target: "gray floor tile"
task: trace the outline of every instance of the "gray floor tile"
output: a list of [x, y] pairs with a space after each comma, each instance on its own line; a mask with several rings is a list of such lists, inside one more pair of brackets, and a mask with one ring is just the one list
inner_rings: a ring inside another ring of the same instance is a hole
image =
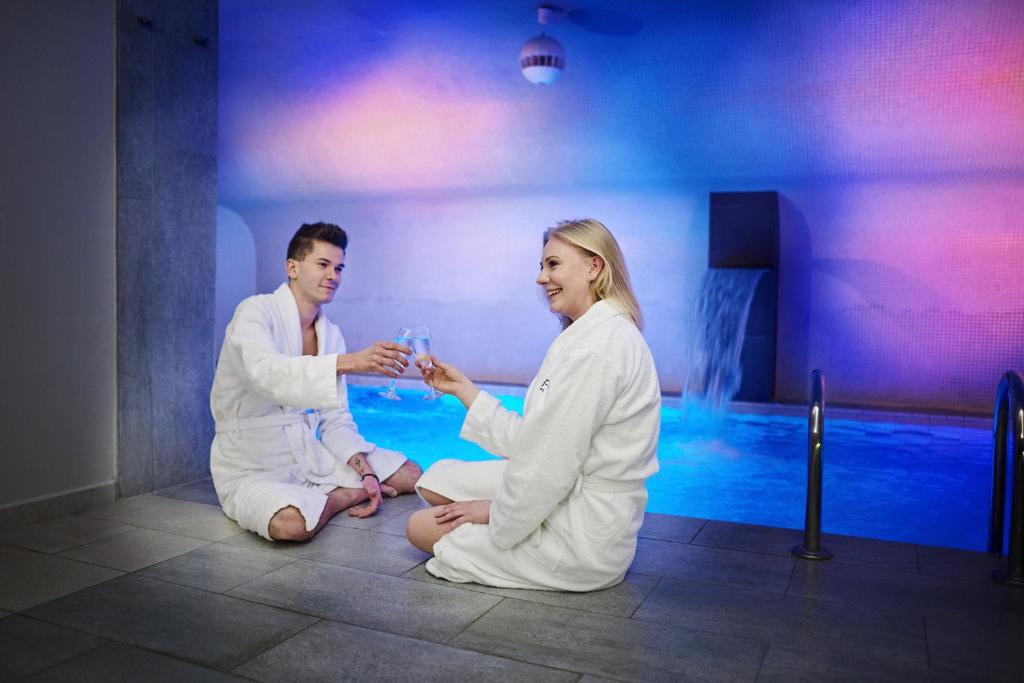
[[1005, 567], [1001, 557], [985, 553], [930, 546], [917, 546], [919, 572], [926, 575], [977, 581], [987, 583], [992, 580], [992, 571]]
[[394, 577], [318, 562], [299, 560], [294, 563], [231, 591], [231, 595], [345, 622], [437, 642], [445, 642], [501, 600], [497, 597]]
[[700, 583], [663, 579], [657, 588], [647, 599], [633, 618], [742, 637], [791, 648], [898, 662], [902, 667], [926, 670], [928, 650], [921, 617], [907, 615], [895, 615], [858, 607], [792, 597], [785, 595]]
[[414, 547], [404, 538], [392, 535], [338, 526], [325, 528], [318, 535], [306, 558], [379, 573], [397, 576], [426, 561], [431, 556]]
[[929, 671], [928, 683], [1019, 683], [1019, 677], [1010, 677], [986, 676], [976, 672], [970, 672], [956, 671], [934, 666]]
[[393, 498], [384, 498], [384, 509], [393, 511], [396, 514], [400, 512], [403, 513], [420, 509], [426, 507], [430, 507], [418, 495], [410, 493], [397, 496]]
[[206, 478], [192, 482], [154, 492], [154, 495], [220, 507], [220, 503], [211, 478]]
[[60, 553], [61, 556], [128, 572], [137, 570], [193, 550], [209, 543], [205, 540], [151, 529], [133, 528], [133, 530]]
[[914, 614], [937, 615], [952, 614], [984, 623], [1001, 624], [1016, 623], [1018, 615], [1013, 612], [1021, 606], [1013, 603], [1014, 596], [1020, 596], [1004, 585], [994, 583], [986, 584], [970, 581], [918, 575], [875, 568], [836, 563], [801, 563], [797, 565], [786, 593], [797, 596], [876, 608], [889, 612], [909, 612]]
[[762, 657], [763, 646], [755, 641], [539, 604], [506, 598], [503, 602], [479, 619], [449, 643], [454, 646], [563, 669], [620, 679], [650, 681], [675, 681], [690, 679], [732, 681], [753, 679]]
[[112, 482], [94, 487], [29, 503], [6, 507], [0, 510], [0, 530], [10, 530], [41, 522], [77, 514], [87, 509], [110, 502], [114, 499], [114, 484]]
[[196, 590], [134, 575], [128, 575], [102, 585], [87, 589], [34, 608], [28, 612], [30, 616], [159, 652], [221, 670], [228, 670], [289, 637], [314, 622], [315, 618], [225, 596]]
[[149, 683], [210, 682], [242, 680], [234, 676], [119, 643], [110, 643], [48, 670], [31, 680], [38, 681], [80, 683], [118, 681], [145, 681]]
[[1001, 626], [966, 622], [962, 619], [929, 615], [925, 619], [932, 665], [947, 670], [999, 679], [1024, 681], [1024, 624]]
[[[729, 522], [709, 521], [693, 540], [692, 544], [770, 554], [789, 557], [793, 546], [804, 542], [803, 531]], [[821, 545], [834, 553], [833, 562], [846, 562], [913, 572], [917, 572], [917, 561], [914, 545], [832, 534], [822, 534]]]
[[293, 559], [279, 554], [233, 546], [223, 543], [212, 543], [142, 570], [139, 575], [171, 582], [213, 592], [225, 592], [246, 582], [289, 564]]
[[82, 514], [92, 517], [117, 521], [127, 524], [215, 541], [222, 540], [239, 532], [241, 528], [225, 516], [219, 507], [179, 500], [151, 494], [147, 494], [120, 500], [114, 503], [89, 510]]
[[713, 548], [648, 539], [639, 539], [636, 557], [631, 568], [636, 572], [674, 578], [720, 583], [784, 593], [795, 560], [785, 557]]
[[795, 650], [771, 646], [766, 655], [757, 678], [758, 683], [804, 681], [811, 683], [849, 681], [859, 683], [871, 681], [898, 683], [929, 680], [927, 673], [917, 670], [908, 670], [888, 665], [887, 662], [869, 659], [862, 659]]
[[684, 543], [690, 543], [708, 520], [695, 518], [653, 513], [646, 513], [643, 524], [639, 532], [639, 537]]
[[47, 553], [55, 553], [125, 532], [136, 528], [125, 524], [78, 515], [73, 515], [54, 520], [38, 523], [12, 530], [0, 534], [0, 542]]
[[11, 680], [28, 676], [106, 643], [104, 639], [19, 615], [14, 615], [5, 619], [0, 619], [0, 681]]
[[414, 514], [415, 510], [409, 510], [386, 520], [372, 530], [376, 532], [389, 534], [406, 538], [406, 528], [409, 517]]
[[319, 535], [306, 542], [281, 542], [269, 541], [252, 532], [243, 531], [223, 539], [221, 543], [242, 548], [272, 553], [291, 558], [298, 559], [306, 556], [314, 550], [320, 542]]
[[18, 611], [120, 576], [121, 572], [105, 568], [9, 546], [0, 546], [0, 608]]
[[261, 681], [336, 681], [341, 677], [338, 672], [351, 672], [352, 678], [361, 681], [407, 681], [447, 683], [451, 681], [529, 681], [533, 682], [560, 681], [575, 683], [579, 674], [557, 670], [449, 647], [401, 636], [328, 621], [322, 621], [236, 669], [236, 673]]
[[420, 565], [406, 573], [405, 577], [437, 585], [444, 585], [477, 592], [569, 608], [618, 616], [629, 617], [651, 592], [661, 579], [649, 575], [628, 573], [624, 581], [616, 586], [602, 590], [583, 593], [556, 591], [499, 588], [470, 583], [453, 583], [434, 577], [428, 573], [424, 565]]
[[[427, 505], [415, 494], [404, 494], [393, 498], [384, 498], [382, 504], [378, 509], [377, 513], [370, 517], [364, 518], [353, 517], [344, 511], [336, 515], [328, 522], [328, 526], [341, 526], [359, 529], [376, 529], [397, 517], [406, 517], [412, 512]], [[362, 505], [356, 507], [366, 507]]]

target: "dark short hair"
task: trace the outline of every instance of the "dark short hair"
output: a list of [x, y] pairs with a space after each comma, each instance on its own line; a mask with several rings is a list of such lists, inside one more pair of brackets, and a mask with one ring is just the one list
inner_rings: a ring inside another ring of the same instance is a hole
[[340, 248], [344, 251], [347, 249], [348, 239], [345, 231], [336, 225], [323, 222], [308, 224], [303, 224], [297, 231], [289, 242], [287, 253], [287, 259], [302, 261], [313, 249], [315, 240], [327, 242]]

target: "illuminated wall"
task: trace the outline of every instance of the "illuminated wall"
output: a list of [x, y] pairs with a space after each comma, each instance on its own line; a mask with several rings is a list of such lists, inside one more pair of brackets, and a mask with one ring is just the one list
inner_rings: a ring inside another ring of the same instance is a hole
[[1024, 286], [1018, 283], [1024, 233], [1024, 5], [1018, 2], [817, 2], [597, 3], [601, 7], [630, 13], [645, 25], [637, 35], [613, 38], [566, 24], [547, 28], [569, 55], [566, 75], [552, 87], [530, 85], [515, 68], [519, 46], [538, 31], [532, 3], [515, 0], [481, 3], [346, 2], [253, 3], [221, 1], [220, 203], [242, 216], [255, 237], [258, 287], [267, 290], [279, 282], [285, 243], [300, 222], [323, 219], [342, 223], [352, 236], [346, 280], [329, 314], [341, 323], [353, 347], [390, 335], [399, 324], [431, 324], [441, 353], [480, 379], [528, 382], [556, 328], [538, 300], [533, 285], [541, 230], [561, 218], [591, 215], [604, 220], [621, 239], [648, 322], [647, 332], [665, 391], [679, 391], [693, 302], [706, 263], [708, 191], [775, 189], [784, 197], [777, 389], [783, 400], [802, 399], [809, 368], [824, 368], [833, 402], [954, 411], [987, 411], [1000, 370], [1024, 367]]

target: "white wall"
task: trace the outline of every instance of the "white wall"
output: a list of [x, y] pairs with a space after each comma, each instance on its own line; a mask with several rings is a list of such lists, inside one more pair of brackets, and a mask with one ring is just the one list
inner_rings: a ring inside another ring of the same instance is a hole
[[340, 223], [350, 234], [346, 273], [329, 315], [341, 326], [352, 349], [389, 337], [399, 325], [430, 325], [437, 353], [480, 381], [529, 383], [558, 327], [537, 297], [534, 284], [543, 229], [564, 218], [592, 216], [604, 221], [620, 240], [647, 323], [645, 330], [665, 392], [682, 389], [686, 351], [700, 282], [707, 265], [709, 191], [778, 189], [782, 202], [777, 397], [787, 401], [804, 401], [810, 369], [821, 368], [826, 372], [830, 398], [836, 403], [973, 412], [988, 411], [1000, 373], [1024, 364], [1024, 347], [1019, 343], [1024, 316], [1016, 283], [1024, 240], [1018, 217], [1024, 209], [1024, 185], [1014, 179], [915, 182], [888, 179], [836, 185], [789, 181], [777, 184], [681, 185], [677, 188], [641, 189], [622, 186], [596, 190], [482, 192], [475, 196], [400, 194], [327, 201], [250, 203], [239, 208], [256, 238], [259, 290], [268, 292], [283, 279], [284, 252], [289, 238], [300, 223], [322, 220]]
[[0, 317], [5, 322], [0, 360], [0, 406], [4, 427], [0, 432], [0, 507], [110, 483], [115, 477], [115, 201], [115, 114], [115, 0], [5, 0], [0, 6], [0, 150], [0, 255]]
[[707, 261], [707, 203], [700, 195], [654, 190], [623, 189], [616, 191], [561, 191], [547, 195], [537, 192], [469, 197], [374, 197], [346, 202], [281, 203], [239, 208], [256, 237], [259, 290], [268, 292], [283, 280], [283, 262], [288, 240], [301, 223], [322, 220], [339, 223], [350, 237], [342, 286], [327, 312], [341, 327], [351, 348], [361, 348], [374, 340], [390, 338], [399, 326], [428, 325], [431, 329], [436, 354], [454, 363], [479, 381], [528, 383], [560, 327], [538, 295], [534, 282], [538, 269], [543, 229], [565, 218], [594, 217], [605, 222], [615, 234], [625, 254], [633, 283], [648, 322], [645, 331], [666, 390], [678, 390], [682, 377], [684, 334], [688, 333], [687, 317]]
[[255, 246], [251, 230], [241, 216], [227, 208], [218, 206], [217, 211], [215, 302], [214, 357], [218, 359], [226, 328], [239, 302], [257, 292], [256, 277], [256, 259]]

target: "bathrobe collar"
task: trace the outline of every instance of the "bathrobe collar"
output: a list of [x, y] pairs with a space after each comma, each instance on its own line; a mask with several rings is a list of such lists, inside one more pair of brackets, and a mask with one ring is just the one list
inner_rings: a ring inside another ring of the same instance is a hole
[[551, 350], [569, 344], [574, 344], [586, 336], [594, 329], [608, 321], [625, 314], [616, 304], [608, 300], [602, 300], [595, 303], [581, 316], [567, 328], [561, 332], [552, 345]]
[[[274, 300], [281, 313], [281, 317], [286, 327], [284, 336], [288, 354], [292, 356], [302, 356], [302, 338], [301, 323], [297, 303], [288, 283], [284, 282], [273, 293]], [[323, 355], [326, 329], [326, 315], [322, 307], [314, 322], [314, 327], [317, 337], [317, 355]]]

